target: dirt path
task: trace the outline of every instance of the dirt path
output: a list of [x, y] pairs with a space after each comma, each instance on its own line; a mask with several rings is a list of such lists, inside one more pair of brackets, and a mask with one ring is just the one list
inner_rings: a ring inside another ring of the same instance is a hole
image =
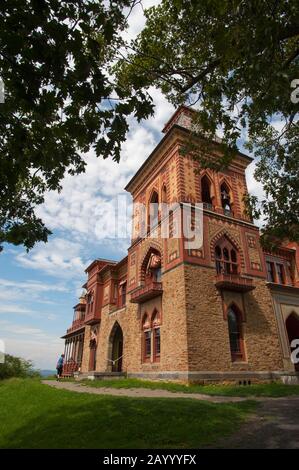
[[130, 397], [137, 398], [141, 397], [146, 398], [189, 398], [216, 403], [239, 402], [247, 400], [247, 398], [237, 397], [230, 397], [210, 396], [202, 394], [194, 393], [171, 392], [166, 390], [155, 390], [144, 388], [127, 389], [123, 388], [121, 389], [101, 387], [98, 388], [87, 386], [72, 382], [59, 382], [51, 380], [43, 380], [42, 383], [59, 389], [64, 389], [80, 393], [87, 393], [101, 395], [109, 395], [123, 397]]
[[299, 449], [299, 397], [285, 397], [274, 399], [259, 399], [259, 405], [256, 416], [253, 417], [239, 429], [237, 433], [216, 443], [216, 447], [220, 448], [263, 449]]

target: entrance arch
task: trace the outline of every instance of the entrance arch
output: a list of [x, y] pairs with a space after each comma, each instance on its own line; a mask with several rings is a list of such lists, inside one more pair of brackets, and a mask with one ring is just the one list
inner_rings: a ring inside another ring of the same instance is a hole
[[109, 341], [109, 352], [108, 356], [109, 362], [109, 369], [113, 372], [122, 372], [122, 368], [123, 362], [122, 358], [123, 354], [123, 332], [118, 322], [116, 322], [113, 327], [110, 334]]
[[[291, 343], [294, 339], [299, 339], [299, 319], [298, 315], [294, 312], [288, 316], [288, 317], [286, 321], [286, 328], [289, 342], [289, 346]], [[295, 364], [294, 363], [295, 370], [299, 372], [299, 363]], [[292, 347], [290, 345], [290, 350], [291, 348]]]

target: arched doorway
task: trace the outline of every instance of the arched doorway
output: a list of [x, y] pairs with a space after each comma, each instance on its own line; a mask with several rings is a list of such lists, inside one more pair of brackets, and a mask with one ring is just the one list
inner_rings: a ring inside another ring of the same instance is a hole
[[[287, 331], [290, 348], [291, 350], [291, 344], [294, 339], [299, 339], [299, 317], [293, 311], [288, 317], [286, 321], [286, 329]], [[299, 363], [295, 364], [294, 363], [295, 370], [299, 372]]]
[[96, 340], [92, 339], [89, 346], [90, 347], [89, 364], [89, 371], [95, 371], [96, 369], [96, 357], [97, 345]]
[[122, 362], [123, 350], [123, 333], [120, 326], [117, 322], [113, 328], [110, 335], [109, 348], [110, 352], [109, 356], [109, 360], [111, 367], [111, 372], [122, 372], [122, 368], [123, 360]]

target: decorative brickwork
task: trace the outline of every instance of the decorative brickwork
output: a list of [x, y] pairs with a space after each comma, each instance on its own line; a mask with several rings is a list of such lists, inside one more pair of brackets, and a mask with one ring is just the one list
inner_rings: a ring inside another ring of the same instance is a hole
[[[165, 136], [126, 187], [133, 197], [134, 209], [132, 240], [127, 257], [118, 263], [106, 260], [95, 260], [87, 269], [86, 298], [80, 300], [84, 308], [80, 309], [80, 321], [76, 318], [65, 336], [68, 349], [80, 335], [81, 346], [84, 334], [82, 364], [79, 372], [88, 375], [122, 373], [135, 377], [195, 381], [230, 380], [270, 380], [284, 374], [295, 374], [295, 368], [290, 359], [290, 347], [287, 333], [287, 320], [293, 328], [299, 311], [299, 247], [295, 244], [280, 248], [276, 253], [263, 253], [259, 241], [259, 231], [245, 213], [243, 197], [247, 192], [245, 170], [252, 159], [238, 152], [227, 169], [218, 173], [208, 169], [201, 170], [198, 163], [189, 156], [183, 157], [178, 150], [190, 136], [193, 111], [181, 106], [164, 128]], [[149, 213], [149, 204], [154, 193], [159, 202], [203, 203], [203, 246], [196, 249], [185, 248], [183, 239], [174, 237], [174, 219], [169, 221], [171, 237], [167, 239], [161, 238], [161, 223], [150, 233], [146, 233]], [[219, 140], [215, 139], [210, 158], [216, 160], [220, 155]], [[81, 359], [82, 347], [73, 350]], [[145, 204], [146, 211], [142, 212], [137, 203]], [[193, 136], [198, 145], [202, 145], [201, 138]], [[236, 320], [235, 329], [231, 327], [232, 317]], [[276, 274], [272, 280], [272, 266]]]

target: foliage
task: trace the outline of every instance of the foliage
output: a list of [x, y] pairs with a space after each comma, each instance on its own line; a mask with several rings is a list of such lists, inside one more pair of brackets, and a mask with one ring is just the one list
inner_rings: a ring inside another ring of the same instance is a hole
[[161, 448], [198, 448], [204, 445], [216, 442], [218, 439], [235, 432], [244, 421], [255, 409], [255, 404], [251, 402], [217, 404], [186, 399], [150, 399], [103, 396], [54, 389], [35, 380], [12, 380], [0, 382], [0, 402], [6, 405], [0, 407], [0, 448], [100, 448], [104, 449]]
[[82, 154], [93, 148], [97, 156], [110, 157], [118, 161], [120, 157], [120, 147], [125, 138], [128, 127], [127, 118], [131, 113], [139, 120], [152, 112], [151, 100], [141, 89], [131, 93], [114, 83], [110, 68], [123, 41], [121, 35], [127, 24], [125, 12], [134, 7], [136, 0], [92, 0], [88, 1], [28, 0], [2, 0], [0, 15], [0, 75], [5, 87], [5, 102], [0, 104], [0, 243], [24, 244], [28, 250], [38, 241], [46, 241], [50, 232], [35, 212], [36, 205], [43, 203], [45, 191], [60, 189], [60, 183], [66, 172], [74, 174], [84, 171], [85, 164]]
[[[256, 179], [263, 184], [266, 197], [259, 202], [254, 198], [248, 198], [248, 209], [256, 215], [262, 215], [266, 220], [264, 231], [266, 239], [284, 238], [299, 241], [299, 131], [298, 119], [299, 103], [291, 101], [292, 82], [299, 78], [299, 3], [295, 0], [254, 0], [249, 2], [244, 0], [208, 0], [204, 1], [182, 0], [162, 0], [161, 4], [146, 11], [147, 24], [136, 40], [132, 42], [130, 56], [120, 59], [117, 66], [120, 85], [145, 90], [154, 85], [159, 87], [169, 100], [176, 105], [184, 103], [198, 103], [198, 116], [194, 124], [199, 135], [213, 138], [220, 127], [223, 134], [224, 157], [218, 161], [218, 169], [227, 165], [236, 151], [238, 138], [246, 138], [248, 148], [254, 152], [256, 157]], [[191, 146], [188, 150], [205, 166], [211, 165], [206, 159], [205, 151]]]
[[31, 361], [24, 360], [24, 359], [12, 356], [8, 354], [5, 354], [5, 358], [4, 363], [0, 363], [0, 380], [7, 379], [13, 377], [17, 377], [24, 378], [29, 377], [33, 378], [35, 377], [39, 377], [39, 373], [35, 370], [33, 370], [33, 365]]

